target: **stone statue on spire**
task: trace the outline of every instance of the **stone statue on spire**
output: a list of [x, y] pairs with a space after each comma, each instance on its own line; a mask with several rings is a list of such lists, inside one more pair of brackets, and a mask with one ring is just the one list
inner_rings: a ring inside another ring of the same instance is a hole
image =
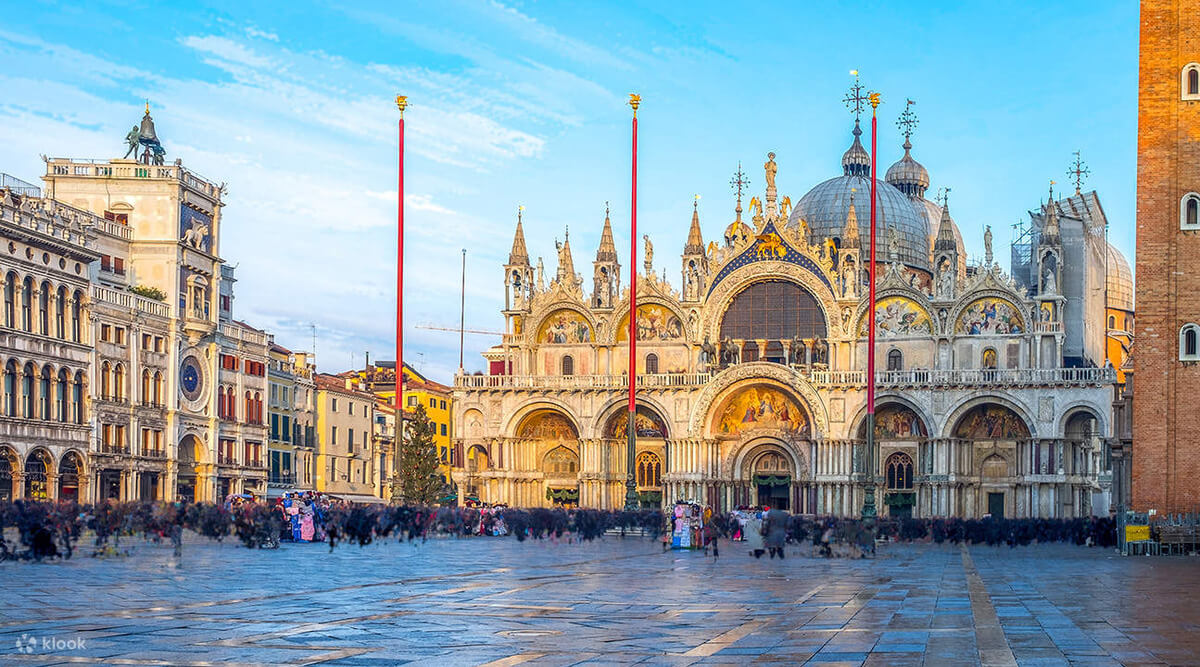
[[653, 245], [648, 235], [644, 235], [644, 260], [645, 272], [648, 278], [653, 278], [652, 262], [653, 258]]
[[984, 238], [985, 256], [985, 265], [990, 268], [993, 262], [992, 233], [990, 225], [986, 225], [985, 228]]
[[775, 179], [777, 171], [777, 165], [775, 161], [775, 152], [769, 152], [767, 161], [764, 165], [766, 183], [768, 192], [769, 192], [775, 189]]

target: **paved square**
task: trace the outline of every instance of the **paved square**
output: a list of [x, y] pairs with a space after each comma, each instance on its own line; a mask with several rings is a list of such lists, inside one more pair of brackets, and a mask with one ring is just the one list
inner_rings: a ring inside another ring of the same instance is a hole
[[383, 543], [366, 547], [286, 544], [276, 552], [188, 540], [181, 565], [173, 563], [170, 546], [131, 541], [135, 552], [128, 558], [102, 560], [80, 557], [61, 564], [0, 564], [0, 662], [7, 664], [256, 664], [419, 665], [726, 664], [756, 663], [882, 665], [958, 664], [1196, 664], [1200, 659], [1196, 601], [1200, 561], [1187, 558], [1121, 558], [1110, 551], [1058, 545], [1011, 548], [905, 545], [883, 547], [876, 561], [807, 558], [807, 548], [789, 547], [787, 560], [754, 559], [727, 543], [718, 561], [699, 553], [663, 552], [655, 541], [613, 538], [588, 544], [474, 538], [432, 540], [422, 544]]

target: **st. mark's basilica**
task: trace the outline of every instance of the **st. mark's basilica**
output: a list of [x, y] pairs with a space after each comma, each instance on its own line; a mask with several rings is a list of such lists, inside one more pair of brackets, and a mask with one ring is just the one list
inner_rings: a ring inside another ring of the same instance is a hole
[[[644, 270], [637, 281], [637, 398], [635, 474], [639, 498], [645, 506], [688, 500], [721, 510], [762, 504], [797, 512], [854, 516], [861, 510], [866, 483], [875, 483], [882, 513], [898, 516], [1074, 517], [1108, 513], [1113, 489], [1110, 452], [1114, 388], [1122, 362], [1108, 353], [1113, 333], [1133, 331], [1132, 279], [1127, 262], [1105, 239], [1106, 220], [1095, 191], [1049, 199], [1028, 212], [1027, 226], [1012, 247], [1009, 272], [996, 263], [988, 228], [981, 260], [970, 262], [946, 198], [926, 199], [930, 173], [912, 156], [911, 122], [905, 125], [903, 155], [877, 184], [877, 389], [874, 461], [865, 460], [870, 161], [857, 120], [838, 173], [794, 201], [775, 186], [780, 166], [772, 152], [764, 163], [765, 192], [745, 193], [739, 168], [733, 221], [707, 242], [694, 205], [677, 288], [655, 271], [653, 245], [645, 239]], [[619, 508], [625, 503], [629, 298], [607, 214], [589, 282], [577, 273], [569, 238], [558, 244], [557, 267], [551, 275], [528, 255], [520, 215], [506, 271], [503, 342], [485, 352], [489, 373], [456, 377], [454, 409], [460, 465], [453, 477], [466, 496], [524, 507], [561, 503], [596, 508]]]

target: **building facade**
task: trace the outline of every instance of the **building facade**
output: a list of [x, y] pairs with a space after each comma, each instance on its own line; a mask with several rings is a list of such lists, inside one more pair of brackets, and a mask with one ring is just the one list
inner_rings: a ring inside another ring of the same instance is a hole
[[267, 334], [232, 318], [234, 272], [220, 259], [219, 248], [223, 188], [185, 168], [180, 160], [167, 165], [148, 107], [140, 126], [129, 134], [131, 159], [93, 160], [47, 158], [43, 189], [9, 187], [2, 192], [9, 256], [0, 258], [0, 273], [11, 288], [11, 322], [5, 321], [14, 372], [4, 378], [13, 388], [14, 412], [1, 411], [12, 433], [0, 436], [0, 493], [14, 497], [99, 499], [174, 499], [217, 500], [231, 493], [266, 493], [267, 435], [262, 402], [267, 393]]
[[347, 500], [363, 502], [384, 502], [376, 493], [376, 471], [374, 437], [374, 410], [375, 396], [361, 387], [360, 383], [350, 378], [318, 373], [315, 378], [316, 392], [318, 441], [315, 464], [316, 490]]
[[67, 498], [85, 498], [95, 491], [88, 454], [92, 438], [92, 411], [89, 390], [92, 384], [93, 332], [91, 325], [89, 268], [99, 257], [94, 229], [104, 222], [86, 211], [39, 196], [36, 187], [0, 189], [0, 273], [4, 302], [0, 333], [0, 368], [4, 369], [0, 410], [0, 500]]
[[1196, 133], [1200, 123], [1200, 3], [1196, 0], [1146, 0], [1141, 3], [1139, 91], [1137, 225], [1137, 338], [1134, 350], [1137, 371], [1133, 409], [1133, 509], [1166, 512], [1194, 512], [1200, 503], [1200, 451], [1192, 440], [1200, 430], [1200, 410], [1196, 409], [1194, 388], [1200, 381], [1200, 141]]
[[[988, 231], [982, 261], [971, 267], [949, 207], [925, 200], [930, 175], [913, 157], [907, 132], [903, 156], [878, 183], [877, 394], [874, 457], [866, 451], [867, 285], [869, 161], [856, 123], [852, 145], [842, 158], [842, 174], [818, 184], [796, 202], [777, 193], [775, 154], [764, 164], [766, 190], [750, 198], [749, 220], [744, 220], [740, 185], [733, 221], [718, 240], [705, 243], [695, 207], [675, 289], [655, 267], [648, 237], [638, 286], [636, 447], [633, 476], [644, 505], [688, 499], [725, 510], [742, 505], [768, 505], [798, 512], [855, 516], [862, 509], [865, 484], [873, 484], [885, 515], [1070, 517], [1108, 511], [1100, 479], [1111, 422], [1114, 370], [1105, 366], [1105, 303], [1072, 298], [1104, 272], [1093, 265], [1067, 267], [1070, 239], [1090, 226], [1070, 212], [1072, 201], [1053, 198], [1030, 215], [1038, 237], [1030, 249], [1032, 284], [1022, 284], [995, 263]], [[565, 237], [553, 275], [529, 260], [520, 218], [504, 276], [506, 332], [502, 344], [484, 353], [491, 373], [455, 378], [455, 482], [487, 501], [527, 507], [563, 503], [602, 508], [622, 507], [626, 493], [629, 296], [606, 215], [587, 293]], [[1101, 238], [1087, 242], [1079, 261], [1093, 262], [1108, 252]]]
[[[434, 445], [439, 456], [441, 472], [447, 484], [452, 485], [451, 469], [456, 463], [456, 451], [452, 444], [454, 435], [453, 389], [428, 378], [405, 362], [404, 367], [404, 409], [408, 412], [414, 411], [418, 405], [424, 407], [427, 416], [434, 425]], [[382, 403], [391, 404], [395, 395], [395, 361], [380, 361], [360, 371], [350, 371], [340, 375], [347, 377], [353, 377], [364, 383], [367, 388], [379, 398]]]

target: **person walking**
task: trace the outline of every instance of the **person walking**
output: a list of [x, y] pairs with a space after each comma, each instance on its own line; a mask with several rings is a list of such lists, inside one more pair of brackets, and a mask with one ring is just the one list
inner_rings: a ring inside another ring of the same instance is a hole
[[789, 515], [786, 511], [776, 508], [772, 508], [766, 514], [763, 525], [764, 542], [772, 559], [777, 555], [780, 559], [784, 559], [784, 546], [786, 542], [789, 519]]

